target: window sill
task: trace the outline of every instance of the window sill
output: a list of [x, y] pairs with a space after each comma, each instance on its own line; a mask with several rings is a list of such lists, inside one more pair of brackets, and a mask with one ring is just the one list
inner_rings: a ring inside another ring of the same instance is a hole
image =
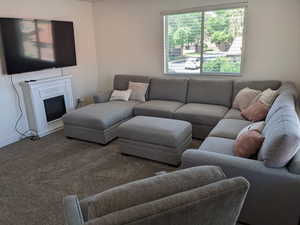
[[178, 76], [195, 77], [242, 77], [242, 74], [240, 73], [200, 73], [202, 74], [196, 73], [189, 73], [191, 74], [185, 73], [166, 73], [165, 71], [164, 75], [173, 76]]

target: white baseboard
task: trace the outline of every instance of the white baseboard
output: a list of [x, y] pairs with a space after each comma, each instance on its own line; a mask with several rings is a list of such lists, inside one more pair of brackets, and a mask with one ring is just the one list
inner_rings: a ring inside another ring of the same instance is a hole
[[22, 138], [21, 136], [16, 134], [16, 135], [3, 139], [0, 139], [0, 148], [4, 147], [5, 146], [16, 142], [22, 139]]

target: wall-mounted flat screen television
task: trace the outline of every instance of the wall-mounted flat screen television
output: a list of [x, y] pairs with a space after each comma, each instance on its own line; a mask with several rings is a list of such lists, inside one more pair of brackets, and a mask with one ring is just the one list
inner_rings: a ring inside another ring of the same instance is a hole
[[57, 21], [51, 21], [31, 19], [0, 18], [0, 37], [2, 42], [5, 68], [7, 74], [16, 74], [52, 68], [58, 68], [72, 66], [76, 66], [76, 57], [73, 22]]

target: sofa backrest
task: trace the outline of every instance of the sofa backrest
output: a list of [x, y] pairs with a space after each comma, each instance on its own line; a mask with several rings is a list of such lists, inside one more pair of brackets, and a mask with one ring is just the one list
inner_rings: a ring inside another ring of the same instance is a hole
[[289, 94], [287, 94], [283, 93], [279, 95], [274, 102], [267, 115], [265, 120], [266, 122], [270, 121], [270, 119], [280, 110], [278, 109], [285, 108], [290, 108], [295, 109], [295, 101], [293, 97]]
[[267, 116], [266, 121], [266, 125], [262, 133], [265, 138], [265, 140], [259, 152], [258, 156], [258, 160], [264, 161], [265, 166], [270, 167], [278, 168], [285, 167], [288, 163], [295, 155], [299, 151], [300, 147], [300, 125], [297, 113], [295, 107], [294, 96], [288, 93], [281, 93], [277, 98], [273, 104]]
[[162, 100], [173, 101], [177, 101], [185, 103], [186, 101], [186, 96], [188, 83], [188, 79], [179, 79], [173, 78], [175, 79], [169, 78], [153, 78], [152, 80], [151, 78], [150, 90], [149, 99], [152, 100]]
[[232, 80], [210, 80], [190, 79], [189, 81], [187, 98], [187, 102], [190, 103], [198, 103], [207, 104], [222, 105], [228, 107], [232, 106], [231, 105], [232, 94], [233, 82]]
[[[114, 80], [113, 86], [114, 90], [127, 90], [129, 85], [129, 82], [149, 83], [150, 86], [150, 84], [151, 78], [147, 76], [135, 75], [126, 75], [118, 74], [120, 75], [115, 75]], [[148, 88], [146, 95], [146, 100], [148, 100], [149, 96], [149, 89], [151, 88]]]
[[133, 82], [146, 83], [150, 83], [150, 77], [146, 76], [134, 75], [123, 75], [119, 74], [121, 75], [115, 75], [114, 80], [113, 88], [116, 90], [127, 90], [130, 81]]
[[246, 81], [240, 80], [242, 81], [234, 81], [233, 94], [233, 100], [239, 91], [247, 87], [253, 89], [260, 90], [262, 91], [267, 89], [270, 88], [274, 90], [280, 89], [281, 83], [280, 81], [272, 80], [263, 80], [259, 81], [255, 80], [244, 80]]

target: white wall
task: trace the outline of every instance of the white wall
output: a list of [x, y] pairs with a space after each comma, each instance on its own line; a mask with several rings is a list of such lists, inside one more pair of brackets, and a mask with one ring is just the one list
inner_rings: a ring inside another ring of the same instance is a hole
[[[98, 81], [95, 38], [92, 4], [87, 2], [81, 2], [73, 0], [53, 0], [49, 1], [31, 0], [22, 1], [18, 0], [0, 0], [0, 17], [34, 18], [45, 19], [51, 19], [70, 21], [74, 22], [76, 48], [77, 54], [77, 62], [78, 66], [64, 69], [64, 74], [73, 74], [73, 93], [75, 98], [93, 94], [97, 89]], [[11, 142], [16, 141], [19, 137], [15, 131], [14, 126], [19, 112], [16, 101], [16, 96], [10, 83], [10, 76], [0, 75], [0, 147]], [[36, 79], [60, 75], [60, 70], [47, 70], [45, 71], [23, 74], [12, 76], [17, 86], [19, 81], [31, 79]], [[23, 118], [19, 127], [23, 131], [27, 129], [27, 123], [25, 118]], [[21, 93], [20, 88], [18, 93]]]
[[[120, 0], [104, 0], [96, 3], [94, 9], [96, 32], [96, 40], [98, 53], [99, 75], [99, 84], [102, 89], [106, 89], [111, 87], [113, 74], [119, 73], [140, 74], [155, 76], [162, 76], [163, 70], [163, 21], [160, 12], [166, 10], [183, 9], [221, 3], [226, 3], [226, 0]], [[300, 89], [300, 0], [249, 0], [248, 20], [246, 42], [246, 60], [242, 79], [270, 79], [293, 80]], [[227, 2], [236, 2], [228, 0]]]

